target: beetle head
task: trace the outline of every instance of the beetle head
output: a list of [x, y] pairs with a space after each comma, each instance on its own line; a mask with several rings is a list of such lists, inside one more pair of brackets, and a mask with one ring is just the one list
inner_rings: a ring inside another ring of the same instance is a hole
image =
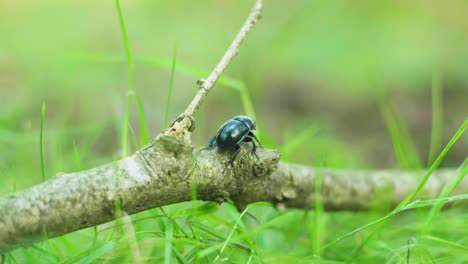
[[255, 130], [256, 128], [256, 124], [254, 120], [247, 116], [242, 115], [232, 118], [235, 120], [239, 121], [243, 123], [251, 130]]

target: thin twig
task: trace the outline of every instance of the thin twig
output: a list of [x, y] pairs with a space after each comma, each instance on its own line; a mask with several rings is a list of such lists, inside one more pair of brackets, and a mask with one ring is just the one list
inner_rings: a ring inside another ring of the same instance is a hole
[[254, 26], [260, 17], [261, 12], [262, 8], [262, 0], [256, 0], [255, 4], [243, 26], [242, 27], [232, 43], [220, 61], [209, 76], [209, 77], [199, 82], [200, 88], [198, 92], [195, 96], [190, 104], [184, 112], [184, 115], [188, 116], [192, 116], [199, 107], [210, 90], [214, 85], [219, 77], [225, 69], [229, 64], [232, 59], [239, 51], [239, 47], [242, 42]]
[[263, 4], [261, 0], [256, 0], [254, 6], [245, 22], [237, 35], [222, 58], [207, 79], [200, 79], [197, 83], [200, 87], [200, 89], [184, 112], [177, 117], [167, 130], [163, 131], [159, 136], [166, 135], [172, 135], [176, 136], [190, 144], [190, 134], [195, 128], [194, 113], [200, 106], [210, 90], [214, 85], [227, 66], [228, 66], [233, 57], [238, 54], [240, 45], [247, 35], [252, 29], [260, 17]]

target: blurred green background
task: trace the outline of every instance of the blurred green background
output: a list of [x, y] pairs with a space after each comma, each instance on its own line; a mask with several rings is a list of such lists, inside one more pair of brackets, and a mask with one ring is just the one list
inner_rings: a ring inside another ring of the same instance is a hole
[[[409, 169], [427, 167], [468, 115], [468, 25], [466, 1], [353, 1], [267, 0], [262, 18], [247, 38], [237, 56], [212, 91], [199, 112], [196, 132], [193, 139], [197, 146], [204, 146], [223, 122], [238, 114], [249, 114], [257, 120], [261, 139], [266, 146], [281, 149], [284, 160], [309, 165], [346, 168], [398, 168]], [[41, 183], [40, 135], [41, 105], [45, 104], [43, 149], [46, 179], [60, 171], [67, 172], [90, 168], [120, 158], [127, 89], [127, 62], [115, 1], [21, 1], [0, 1], [0, 90], [2, 97], [0, 116], [0, 195]], [[169, 122], [183, 111], [197, 91], [196, 80], [207, 76], [222, 56], [247, 16], [253, 2], [228, 0], [170, 1], [140, 0], [121, 2], [134, 63], [133, 88], [141, 101], [149, 134], [152, 139], [162, 128], [174, 51], [176, 60], [172, 98], [169, 105]], [[259, 250], [286, 261], [303, 261], [314, 254], [306, 240], [296, 240], [284, 233], [309, 234], [287, 224], [281, 239], [264, 231], [260, 235], [266, 244], [260, 243]], [[393, 246], [375, 244], [352, 256], [361, 261], [390, 260], [393, 253], [407, 245], [408, 236], [398, 237], [408, 230], [399, 230], [387, 235]], [[345, 213], [327, 215], [334, 225], [341, 225], [337, 232], [344, 233], [364, 224], [377, 213]], [[141, 118], [136, 103], [132, 103], [130, 115], [129, 153], [144, 144]], [[468, 138], [465, 133], [442, 162], [442, 167], [458, 167], [468, 155]], [[468, 234], [462, 219], [468, 217], [465, 211], [449, 211], [443, 219], [462, 234]], [[324, 253], [325, 259], [344, 260], [357, 242], [351, 241]], [[296, 241], [298, 249], [292, 253], [274, 243], [275, 239]], [[310, 216], [294, 210], [287, 210], [291, 215], [286, 223], [300, 222]], [[26, 250], [15, 252], [18, 261], [34, 259], [37, 253]], [[322, 240], [330, 240], [338, 235], [325, 230]], [[418, 214], [400, 220], [418, 224]], [[60, 260], [80, 251], [79, 247], [62, 254]], [[73, 234], [86, 242], [86, 231]], [[217, 213], [218, 217], [228, 210], [224, 204]], [[421, 248], [421, 256], [432, 247], [428, 244]], [[442, 259], [447, 256], [438, 251], [437, 256]], [[466, 251], [459, 263], [467, 260]], [[381, 246], [390, 250], [383, 254]], [[239, 256], [239, 264], [246, 260]]]

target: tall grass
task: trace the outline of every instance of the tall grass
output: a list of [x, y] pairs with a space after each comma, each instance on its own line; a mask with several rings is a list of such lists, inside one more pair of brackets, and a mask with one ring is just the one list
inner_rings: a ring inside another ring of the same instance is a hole
[[[442, 160], [455, 143], [460, 137], [464, 133], [468, 126], [468, 117], [458, 129], [450, 140], [424, 175], [417, 186], [406, 196], [404, 200], [399, 203], [390, 213], [379, 219], [372, 222], [371, 223], [353, 231], [333, 241], [335, 243], [355, 233], [365, 229], [372, 226], [382, 223], [397, 214], [408, 209], [420, 208], [408, 206], [410, 203], [421, 190], [423, 188], [427, 181], [434, 171], [440, 164]], [[352, 255], [354, 257], [358, 250], [374, 235], [382, 230], [376, 229], [364, 239], [364, 242], [357, 246], [354, 251]], [[438, 208], [444, 204], [443, 199], [450, 199], [450, 197], [443, 197], [438, 200], [434, 198], [434, 208]], [[429, 202], [427, 202], [426, 206], [432, 204]], [[453, 188], [457, 187], [455, 185]]]
[[429, 164], [433, 162], [441, 145], [443, 124], [442, 120], [443, 116], [443, 107], [442, 102], [443, 104], [442, 92], [443, 90], [441, 72], [434, 72], [432, 79], [432, 123], [430, 145], [428, 159]]
[[398, 207], [385, 216], [371, 222], [365, 225], [335, 239], [320, 248], [321, 251], [341, 241], [346, 238], [359, 232], [363, 230], [376, 225], [383, 222], [400, 213], [404, 211], [414, 209], [428, 207], [436, 206], [436, 205], [465, 200], [468, 200], [468, 194], [462, 194], [462, 195], [426, 200], [417, 201]]
[[166, 225], [165, 238], [165, 245], [164, 264], [168, 264], [172, 263], [172, 247], [173, 227], [173, 221], [168, 221]]
[[[377, 226], [385, 223], [395, 215], [407, 210], [412, 209], [430, 206], [434, 208], [440, 208], [445, 203], [449, 201], [460, 199], [461, 200], [468, 198], [466, 195], [458, 196], [456, 198], [450, 197], [443, 197], [436, 199], [425, 201], [417, 201], [410, 203], [421, 190], [433, 172], [440, 164], [442, 160], [455, 143], [458, 140], [468, 127], [468, 117], [461, 125], [430, 167], [424, 175], [417, 186], [409, 193], [405, 199], [396, 206], [394, 210], [384, 216], [350, 232], [332, 241], [319, 249], [323, 250], [345, 239], [346, 238], [370, 227]], [[363, 242], [357, 245], [350, 256], [350, 259], [354, 258], [357, 253], [368, 240], [377, 233], [383, 231], [376, 227], [363, 241]], [[451, 190], [453, 190], [461, 180], [463, 176], [459, 176], [456, 184], [451, 186]], [[394, 129], [389, 131], [397, 133]], [[462, 169], [462, 175], [465, 176]]]
[[82, 170], [81, 159], [78, 149], [76, 145], [75, 140], [73, 140], [73, 151], [75, 159], [76, 165], [78, 170], [80, 171]]
[[382, 98], [379, 104], [381, 112], [390, 134], [394, 148], [394, 151], [399, 164], [400, 168], [405, 169], [414, 169], [422, 167], [422, 163], [419, 156], [415, 146], [408, 131], [403, 122], [401, 117], [398, 113], [396, 108], [390, 101]]
[[[456, 188], [465, 177], [468, 173], [468, 157], [464, 162], [459, 168], [457, 174], [447, 182], [441, 191], [439, 195], [439, 198], [449, 197], [454, 192]], [[426, 219], [426, 225], [424, 231], [423, 229], [423, 233], [426, 233], [430, 231], [432, 223], [433, 223], [434, 219], [436, 216], [440, 211], [444, 205], [445, 204], [437, 204], [439, 205], [434, 205], [431, 209]]]
[[44, 126], [45, 114], [46, 106], [44, 101], [42, 104], [41, 110], [41, 114], [40, 133], [40, 138], [39, 142], [40, 148], [40, 158], [41, 170], [42, 182], [44, 182], [46, 178], [45, 173], [44, 155], [43, 142]]
[[[177, 60], [177, 68], [175, 68], [175, 58], [176, 54], [174, 45], [174, 53], [171, 59], [167, 58], [151, 56], [136, 56], [133, 60], [137, 63], [154, 66], [160, 68], [170, 71], [171, 77], [168, 88], [169, 91], [172, 91], [172, 84], [173, 73], [180, 72], [198, 78], [201, 76], [209, 76], [210, 71], [184, 62], [180, 60]], [[218, 79], [217, 84], [224, 86], [227, 88], [238, 91], [243, 110], [245, 114], [251, 117], [255, 120], [257, 119], [254, 104], [249, 92], [248, 85], [243, 81], [224, 74]], [[83, 60], [90, 60], [98, 62], [120, 62], [124, 59], [120, 56], [115, 54], [99, 53], [86, 53], [75, 56], [76, 59]], [[173, 92], [168, 92], [168, 98], [172, 93]], [[262, 134], [258, 130], [257, 133]], [[168, 122], [167, 121], [162, 123], [164, 124]], [[166, 102], [166, 109], [168, 106]], [[164, 112], [168, 111], [167, 108]]]
[[134, 64], [129, 41], [127, 34], [125, 23], [122, 11], [120, 4], [120, 0], [115, 0], [118, 16], [120, 28], [125, 49], [126, 56], [127, 60], [127, 89], [125, 109], [125, 114], [122, 131], [122, 141], [121, 145], [122, 149], [121, 154], [122, 158], [126, 157], [128, 153], [128, 132], [130, 120], [131, 102], [132, 102], [131, 98], [135, 92], [133, 88], [133, 74]]
[[128, 148], [129, 144], [128, 139], [128, 135], [130, 127], [130, 122], [132, 102], [132, 99], [134, 96], [137, 107], [139, 118], [140, 141], [140, 145], [144, 145], [149, 143], [149, 136], [143, 104], [140, 97], [135, 90], [133, 86], [134, 63], [134, 59], [131, 51], [129, 38], [128, 37], [124, 18], [120, 4], [120, 0], [115, 0], [116, 7], [119, 21], [120, 29], [125, 50], [127, 65], [127, 88], [124, 119], [122, 130], [122, 139], [121, 143], [122, 147], [121, 155], [122, 159], [128, 155]]
[[441, 152], [437, 157], [425, 174], [422, 179], [414, 190], [394, 209], [396, 210], [403, 207], [409, 203], [409, 202], [415, 198], [415, 197], [421, 190], [424, 186], [431, 175], [434, 171], [440, 164], [447, 153], [461, 136], [465, 131], [468, 127], [468, 117], [462, 124]]
[[140, 146], [147, 145], [150, 141], [150, 137], [146, 120], [146, 116], [142, 100], [138, 93], [135, 93], [135, 98], [138, 111], [139, 119], [140, 139]]
[[167, 128], [168, 124], [168, 117], [171, 103], [171, 99], [174, 81], [174, 75], [176, 70], [176, 66], [177, 58], [176, 60], [177, 52], [177, 47], [175, 43], [174, 44], [173, 51], [172, 66], [171, 64], [170, 78], [167, 91], [167, 96], [163, 121], [163, 129]]
[[313, 236], [312, 240], [313, 244], [313, 252], [320, 255], [320, 251], [323, 238], [322, 238], [324, 223], [324, 217], [323, 194], [323, 174], [321, 169], [317, 167], [317, 173], [316, 173], [314, 189], [315, 194], [314, 219], [313, 228], [312, 232]]

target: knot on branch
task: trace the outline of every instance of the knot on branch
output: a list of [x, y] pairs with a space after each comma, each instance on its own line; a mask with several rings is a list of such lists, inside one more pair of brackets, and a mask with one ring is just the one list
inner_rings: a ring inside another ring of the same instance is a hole
[[[232, 167], [227, 168], [225, 173], [230, 173], [240, 181], [247, 181], [243, 184], [249, 184], [250, 180], [260, 180], [258, 179], [266, 180], [267, 177], [276, 170], [280, 158], [280, 154], [278, 150], [274, 150], [261, 148], [257, 149], [255, 155], [252, 151], [250, 144], [241, 144], [241, 151], [238, 156], [238, 159], [234, 163]], [[230, 158], [232, 154], [230, 153], [222, 153], [223, 159], [227, 162]]]
[[196, 83], [199, 87], [201, 89], [206, 89], [206, 87], [204, 86], [206, 79], [202, 78], [201, 78], [197, 80]]
[[219, 177], [232, 177], [242, 181], [246, 180], [264, 178], [268, 176], [277, 169], [277, 167], [280, 157], [280, 151], [262, 148], [258, 148], [255, 154], [253, 153], [250, 145], [243, 143], [240, 144], [241, 150], [233, 164], [226, 167], [228, 162], [233, 155], [233, 151], [221, 151], [216, 147], [210, 148], [203, 148], [196, 151], [197, 163], [199, 167], [202, 166], [204, 171], [206, 171]]
[[176, 136], [163, 134], [159, 134], [155, 140], [154, 145], [156, 149], [165, 153], [173, 153], [177, 156], [190, 154], [193, 150], [193, 146], [185, 141]]
[[261, 148], [257, 149], [257, 155], [253, 154], [251, 146], [247, 144], [240, 144], [241, 150], [232, 166], [226, 167], [226, 165], [233, 153], [230, 151], [221, 152], [218, 148], [214, 147], [211, 149], [199, 149], [194, 152], [194, 156], [196, 160], [196, 171], [197, 192], [204, 195], [200, 199], [220, 202], [228, 199], [241, 200], [241, 196], [246, 196], [250, 197], [258, 188], [262, 189], [269, 184], [270, 175], [276, 170], [280, 157], [279, 151], [275, 150]]
[[[190, 134], [195, 128], [195, 120], [191, 115], [184, 113], [182, 113], [173, 121], [168, 129], [162, 132], [162, 134], [169, 136], [175, 136], [179, 138], [182, 138], [186, 143], [190, 143]], [[159, 134], [157, 138], [160, 136]]]

